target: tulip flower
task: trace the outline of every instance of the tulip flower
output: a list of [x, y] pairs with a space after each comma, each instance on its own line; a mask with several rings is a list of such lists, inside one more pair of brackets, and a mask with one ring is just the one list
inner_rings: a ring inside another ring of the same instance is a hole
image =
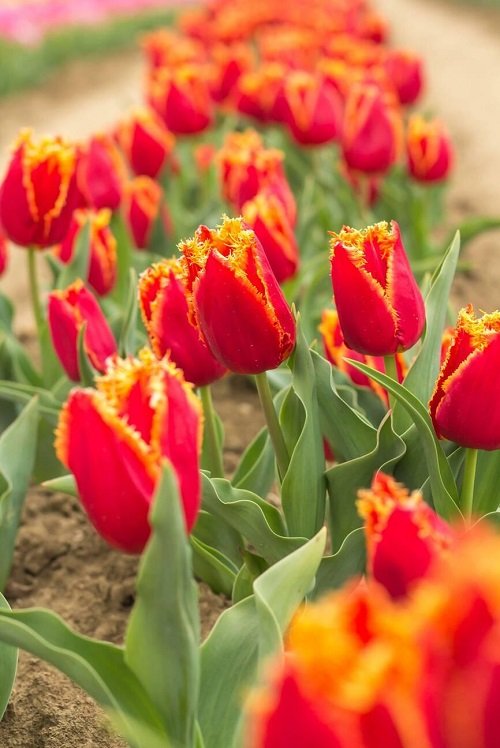
[[246, 228], [241, 218], [232, 219], [224, 218], [222, 225], [213, 230], [201, 225], [193, 238], [180, 244], [186, 269], [187, 285], [191, 303], [206, 344], [216, 358], [231, 371], [249, 374], [257, 374], [276, 367], [290, 355], [295, 343], [295, 325], [293, 317], [269, 264], [261, 244], [252, 230]]
[[77, 181], [83, 203], [88, 207], [98, 210], [108, 208], [113, 211], [117, 209], [121, 203], [125, 173], [123, 161], [121, 156], [111, 137], [107, 135], [94, 135], [86, 146], [82, 148], [78, 159], [77, 170]]
[[360, 516], [365, 520], [365, 531], [368, 554], [368, 567], [373, 578], [383, 585], [394, 599], [407, 595], [413, 584], [425, 575], [437, 555], [441, 555], [451, 544], [453, 536], [451, 528], [426, 504], [419, 490], [411, 493], [402, 485], [389, 476], [380, 472], [375, 475], [370, 490], [359, 490], [357, 506]]
[[438, 436], [454, 441], [462, 446], [477, 449], [493, 450], [500, 448], [500, 409], [497, 404], [496, 377], [491, 374], [497, 370], [500, 359], [500, 311], [484, 315], [476, 320], [472, 305], [460, 311], [451, 343], [441, 368], [429, 406], [432, 420]]
[[335, 302], [343, 335], [347, 346], [361, 353], [374, 356], [386, 356], [409, 349], [419, 340], [425, 323], [425, 310], [422, 297], [411, 270], [403, 245], [398, 224], [393, 220], [389, 226], [385, 221], [358, 231], [345, 226], [338, 234], [332, 232], [331, 247], [331, 273]]
[[427, 121], [417, 114], [409, 118], [406, 143], [407, 153], [407, 163], [410, 174], [417, 181], [425, 183], [439, 182], [447, 178], [453, 166], [453, 152], [450, 139], [442, 123], [438, 120]]
[[68, 230], [72, 212], [78, 205], [78, 193], [75, 180], [76, 152], [74, 147], [66, 143], [61, 138], [44, 138], [38, 143], [33, 140], [30, 130], [23, 130], [14, 146], [14, 151], [5, 176], [0, 188], [0, 224], [5, 235], [14, 243], [26, 247], [47, 248], [61, 241]]
[[171, 68], [158, 68], [150, 75], [148, 97], [150, 106], [159, 114], [168, 129], [176, 135], [196, 134], [206, 130], [213, 122], [213, 106], [208, 83], [208, 69], [203, 65], [187, 64]]
[[423, 85], [423, 80], [422, 61], [417, 55], [405, 50], [389, 50], [387, 55], [384, 66], [388, 75], [397, 93], [400, 103], [406, 105], [413, 104], [419, 97], [422, 91]]
[[[385, 374], [385, 365], [384, 358], [380, 356], [372, 356], [361, 354], [354, 350], [349, 348], [345, 343], [339, 321], [337, 310], [324, 309], [322, 315], [319, 330], [321, 334], [326, 357], [331, 364], [347, 375], [352, 382], [356, 385], [370, 388], [383, 402], [387, 407], [388, 403], [388, 393], [382, 386], [347, 362], [346, 359], [352, 359], [365, 364]], [[403, 382], [407, 372], [407, 367], [404, 357], [401, 353], [395, 353], [397, 367], [398, 381]]]
[[246, 224], [253, 229], [263, 248], [270, 265], [279, 283], [283, 282], [296, 274], [299, 262], [299, 253], [293, 230], [282, 203], [275, 194], [263, 192], [257, 195], [251, 200], [244, 204], [242, 211], [242, 215]]
[[80, 234], [86, 223], [90, 223], [90, 253], [87, 280], [98, 295], [105, 295], [110, 292], [116, 282], [117, 264], [117, 245], [116, 240], [109, 227], [111, 215], [110, 209], [103, 209], [97, 212], [81, 209], [74, 212], [68, 232], [62, 243], [54, 248], [55, 255], [64, 263], [69, 263], [73, 258]]
[[385, 173], [394, 163], [399, 155], [403, 134], [401, 117], [396, 105], [378, 85], [361, 82], [352, 87], [345, 103], [344, 122], [341, 142], [343, 157], [349, 168], [369, 174], [376, 173]]
[[213, 356], [203, 341], [201, 334], [190, 314], [186, 295], [187, 291], [183, 268], [179, 259], [171, 259], [154, 264], [143, 273], [139, 280], [139, 300], [143, 321], [153, 350], [157, 358], [161, 358], [167, 353], [172, 361], [183, 371], [185, 379], [198, 387], [207, 385], [223, 376], [226, 370]]
[[340, 132], [342, 119], [342, 103], [339, 95], [332, 86], [325, 82], [321, 76], [302, 71], [291, 71], [285, 79], [281, 95], [283, 100], [281, 117], [281, 121], [287, 125], [293, 138], [301, 145], [320, 145], [335, 140]]
[[0, 231], [0, 276], [2, 276], [7, 269], [8, 261], [8, 249], [7, 240], [4, 234]]
[[212, 95], [215, 101], [220, 102], [227, 100], [233, 93], [242, 74], [250, 69], [253, 65], [254, 57], [251, 47], [243, 43], [229, 45], [221, 43], [215, 45], [211, 50], [211, 54], [214, 65], [215, 74], [213, 82], [211, 86]]
[[137, 359], [117, 359], [110, 364], [105, 375], [96, 380], [96, 389], [73, 389], [62, 410], [56, 434], [56, 454], [63, 464], [74, 473], [81, 501], [91, 521], [101, 536], [113, 546], [127, 553], [141, 553], [150, 534], [148, 518], [152, 497], [161, 474], [162, 463], [165, 459], [170, 462], [176, 475], [183, 505], [187, 531], [191, 530], [196, 520], [200, 502], [200, 481], [198, 464], [201, 441], [202, 424], [200, 403], [178, 369], [167, 359], [157, 360], [149, 350], [143, 349]]
[[161, 219], [165, 233], [170, 233], [170, 219], [163, 198], [163, 192], [159, 184], [148, 177], [143, 176], [133, 178], [126, 187], [126, 198], [125, 213], [135, 246], [139, 249], [145, 249], [149, 247], [152, 238], [155, 222]]
[[105, 370], [106, 360], [117, 353], [117, 346], [110, 328], [94, 296], [85, 287], [81, 280], [77, 280], [65, 289], [52, 291], [49, 295], [48, 306], [48, 322], [53, 345], [59, 359], [69, 378], [75, 381], [80, 381], [80, 373], [78, 359], [78, 337], [83, 325], [86, 324], [83, 344], [90, 361], [95, 369], [101, 372]]
[[155, 180], [163, 171], [167, 164], [171, 161], [176, 138], [165, 126], [163, 122], [156, 113], [148, 109], [137, 110], [126, 122], [120, 125], [117, 132], [118, 141], [125, 154], [134, 174], [138, 176], [145, 175]]
[[283, 64], [276, 62], [267, 62], [263, 61], [256, 70], [252, 70], [242, 74], [237, 83], [235, 94], [235, 106], [238, 111], [263, 123], [277, 121], [281, 121], [281, 116], [279, 111], [282, 102], [278, 103], [279, 95], [283, 87], [283, 81], [287, 69]]
[[201, 63], [206, 61], [206, 52], [202, 44], [197, 40], [184, 35], [170, 28], [160, 28], [146, 35], [142, 40], [142, 46], [146, 53], [148, 64], [152, 69], [173, 67], [189, 63]]

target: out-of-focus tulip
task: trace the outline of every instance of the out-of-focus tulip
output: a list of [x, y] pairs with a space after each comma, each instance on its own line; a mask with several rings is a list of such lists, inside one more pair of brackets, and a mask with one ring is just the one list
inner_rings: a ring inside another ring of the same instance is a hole
[[7, 239], [0, 229], [0, 277], [6, 271], [8, 263], [8, 246]]
[[285, 79], [281, 95], [283, 101], [282, 106], [281, 121], [287, 125], [293, 137], [300, 145], [320, 145], [335, 140], [340, 132], [342, 120], [342, 104], [339, 94], [320, 75], [302, 71], [291, 71]]
[[425, 323], [425, 310], [422, 296], [412, 273], [401, 238], [398, 224], [393, 220], [389, 226], [385, 221], [358, 231], [345, 226], [338, 234], [332, 232], [331, 245], [331, 274], [335, 302], [343, 335], [347, 346], [361, 353], [375, 356], [383, 356], [406, 350], [413, 346], [419, 339]]
[[418, 99], [422, 91], [423, 85], [423, 79], [422, 62], [419, 56], [406, 50], [389, 50], [385, 60], [385, 69], [397, 93], [400, 103], [405, 105], [412, 104]]
[[357, 506], [360, 516], [364, 519], [368, 556], [368, 566], [373, 578], [383, 585], [394, 599], [407, 595], [415, 582], [425, 576], [433, 560], [450, 546], [453, 538], [452, 529], [431, 508], [424, 500], [419, 490], [411, 493], [402, 485], [389, 476], [379, 472], [375, 476], [370, 490], [359, 490]]
[[213, 144], [203, 143], [197, 146], [194, 150], [194, 157], [197, 168], [200, 174], [204, 174], [211, 168], [214, 163], [216, 154], [216, 149]]
[[21, 246], [28, 247], [47, 248], [61, 241], [68, 230], [72, 212], [78, 206], [78, 192], [75, 179], [76, 151], [73, 145], [69, 145], [59, 138], [44, 137], [39, 143], [33, 141], [31, 131], [23, 130], [14, 146], [13, 154], [0, 189], [0, 221], [3, 231], [10, 240]]
[[438, 120], [427, 121], [417, 114], [409, 119], [406, 143], [408, 169], [412, 177], [418, 181], [425, 182], [438, 182], [447, 178], [453, 166], [453, 151], [449, 136], [443, 124]]
[[78, 158], [77, 171], [77, 181], [83, 203], [88, 207], [98, 210], [104, 208], [108, 208], [113, 211], [117, 209], [121, 203], [125, 173], [125, 167], [121, 156], [110, 135], [94, 135], [88, 143], [82, 148]]
[[96, 389], [73, 389], [62, 410], [56, 435], [56, 453], [61, 462], [74, 473], [82, 504], [99, 534], [112, 545], [127, 553], [141, 553], [150, 533], [148, 517], [152, 497], [160, 475], [163, 459], [169, 460], [177, 477], [188, 532], [192, 529], [198, 513], [200, 500], [199, 454], [201, 446], [202, 425], [201, 404], [179, 370], [167, 359], [158, 360], [145, 348], [136, 359], [118, 359], [108, 366], [107, 373], [96, 381]]
[[[330, 363], [348, 376], [354, 384], [372, 389], [387, 406], [388, 404], [388, 396], [386, 390], [373, 380], [349, 364], [345, 359], [352, 359], [365, 364], [383, 373], [385, 372], [384, 357], [364, 355], [348, 347], [345, 343], [340, 325], [337, 310], [325, 309], [322, 314], [319, 330], [322, 336], [326, 357]], [[395, 353], [399, 382], [403, 381], [407, 371], [407, 366], [402, 353]]]
[[234, 98], [235, 106], [238, 111], [263, 123], [271, 121], [281, 121], [281, 99], [279, 95], [283, 87], [283, 81], [286, 74], [286, 68], [283, 64], [275, 62], [262, 62], [257, 69], [246, 72], [238, 80]]
[[167, 353], [172, 361], [183, 370], [185, 379], [197, 386], [204, 386], [222, 377], [227, 370], [213, 356], [203, 341], [200, 331], [192, 317], [188, 305], [184, 270], [179, 259], [169, 259], [153, 265], [142, 274], [139, 281], [139, 300], [143, 320], [153, 351], [157, 357], [161, 358]]
[[142, 40], [142, 46], [146, 53], [149, 67], [153, 69], [167, 67], [173, 67], [189, 63], [201, 63], [206, 61], [206, 52], [204, 46], [198, 41], [169, 28], [160, 28], [146, 35]]
[[130, 181], [126, 187], [126, 198], [125, 213], [135, 246], [139, 249], [145, 249], [149, 246], [152, 236], [154, 224], [158, 220], [162, 220], [165, 233], [170, 233], [170, 221], [166, 206], [163, 199], [163, 192], [159, 184], [148, 177], [140, 176]]
[[215, 100], [219, 102], [224, 101], [232, 95], [242, 74], [247, 71], [252, 67], [254, 60], [254, 56], [251, 47], [246, 44], [241, 43], [233, 45], [219, 44], [215, 45], [211, 50], [211, 56], [213, 61], [214, 79], [211, 86], [212, 95]]
[[109, 227], [111, 215], [110, 209], [103, 209], [97, 212], [80, 209], [74, 212], [68, 232], [61, 244], [54, 248], [55, 253], [63, 263], [69, 263], [73, 258], [80, 234], [87, 221], [90, 225], [90, 254], [87, 281], [99, 295], [105, 295], [110, 292], [116, 282], [117, 264], [117, 245], [116, 240]]
[[187, 64], [173, 68], [159, 68], [152, 73], [149, 82], [148, 96], [150, 105], [159, 115], [163, 120], [167, 128], [176, 135], [183, 135], [199, 133], [205, 130], [213, 123], [213, 104], [210, 94], [208, 79], [208, 69], [201, 65]]
[[253, 231], [245, 227], [241, 218], [231, 219], [225, 218], [221, 226], [215, 229], [200, 226], [194, 237], [180, 244], [187, 270], [187, 285], [192, 298], [192, 305], [205, 341], [213, 354], [227, 368], [237, 373], [256, 374], [276, 367], [290, 355], [295, 343], [295, 325], [293, 317], [258, 239]]
[[78, 336], [83, 325], [86, 325], [83, 344], [90, 361], [97, 371], [103, 372], [108, 358], [117, 354], [117, 348], [115, 340], [105, 317], [92, 293], [86, 289], [82, 281], [77, 280], [65, 289], [52, 291], [49, 295], [48, 306], [48, 322], [53, 345], [59, 359], [69, 378], [75, 381], [80, 380], [80, 373], [78, 359]]
[[268, 194], [264, 192], [259, 194], [251, 200], [244, 204], [242, 211], [242, 215], [246, 224], [254, 231], [262, 246], [279, 284], [294, 276], [297, 271], [299, 262], [299, 253], [293, 230], [282, 203], [275, 194]]
[[385, 173], [395, 162], [400, 152], [403, 136], [403, 129], [401, 115], [396, 105], [379, 86], [362, 82], [352, 87], [345, 104], [343, 129], [341, 143], [344, 160], [351, 169], [367, 173]]
[[120, 146], [125, 154], [134, 174], [147, 176], [154, 179], [158, 177], [171, 160], [175, 143], [175, 137], [165, 126], [163, 122], [156, 113], [148, 109], [137, 110], [127, 121], [121, 124], [116, 132]]
[[472, 306], [468, 306], [460, 311], [452, 340], [441, 368], [429, 406], [432, 419], [438, 436], [451, 440], [465, 447], [492, 450], [500, 448], [500, 406], [495, 372], [500, 363], [500, 311], [484, 315], [476, 320]]

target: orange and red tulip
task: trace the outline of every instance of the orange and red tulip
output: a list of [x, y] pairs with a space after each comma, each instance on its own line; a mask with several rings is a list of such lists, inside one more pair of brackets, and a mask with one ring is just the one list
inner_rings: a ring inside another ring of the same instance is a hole
[[285, 79], [280, 97], [281, 103], [277, 102], [276, 106], [281, 108], [281, 121], [286, 124], [293, 138], [301, 145], [320, 145], [335, 140], [340, 133], [342, 120], [342, 101], [335, 88], [327, 83], [320, 75], [301, 70], [290, 72]]
[[84, 337], [84, 348], [94, 368], [101, 372], [105, 371], [106, 361], [117, 353], [117, 348], [115, 340], [106, 319], [95, 298], [86, 288], [81, 280], [77, 280], [65, 289], [52, 291], [49, 295], [48, 306], [48, 322], [53, 345], [59, 359], [69, 378], [75, 381], [79, 381], [80, 377], [78, 358], [78, 336], [84, 324], [86, 325]]
[[74, 473], [82, 505], [99, 534], [113, 546], [128, 553], [141, 553], [151, 533], [148, 518], [152, 497], [160, 476], [163, 460], [171, 463], [178, 481], [187, 531], [191, 530], [197, 518], [200, 502], [199, 456], [202, 432], [202, 412], [200, 403], [178, 369], [167, 359], [158, 360], [145, 348], [137, 358], [117, 359], [109, 366], [106, 374], [97, 380], [95, 389], [73, 389], [62, 410], [56, 434], [56, 453], [61, 462]]
[[170, 232], [170, 220], [164, 200], [162, 189], [158, 183], [146, 176], [139, 176], [130, 181], [126, 187], [125, 215], [132, 235], [135, 246], [139, 249], [145, 249], [149, 247], [155, 222], [161, 219], [166, 234]]
[[419, 56], [406, 50], [389, 50], [386, 57], [384, 65], [388, 76], [395, 89], [401, 104], [407, 105], [412, 104], [418, 99], [421, 94], [423, 87], [423, 78], [422, 61]]
[[78, 186], [84, 206], [99, 210], [103, 208], [108, 208], [113, 211], [117, 209], [121, 203], [125, 176], [125, 167], [121, 156], [111, 136], [102, 134], [93, 136], [90, 140], [81, 150], [78, 158], [77, 171]]
[[20, 135], [14, 146], [14, 151], [0, 189], [0, 223], [5, 234], [13, 243], [26, 247], [47, 248], [61, 241], [68, 230], [72, 212], [78, 206], [78, 193], [75, 176], [76, 160], [76, 150], [74, 146], [66, 143], [61, 139], [46, 137], [39, 142], [35, 142], [30, 131], [24, 130]]
[[139, 300], [143, 321], [153, 350], [157, 358], [161, 358], [168, 352], [170, 359], [183, 371], [185, 379], [197, 386], [205, 386], [222, 377], [227, 369], [217, 361], [204, 343], [199, 329], [189, 310], [184, 269], [179, 259], [169, 259], [153, 265], [142, 274], [139, 280]]
[[117, 242], [110, 228], [111, 213], [109, 209], [103, 209], [97, 212], [89, 210], [79, 209], [74, 212], [67, 234], [63, 241], [54, 248], [55, 255], [64, 263], [69, 263], [73, 258], [80, 234], [86, 223], [90, 223], [90, 253], [87, 280], [90, 286], [101, 296], [110, 292], [115, 284], [117, 271]]
[[343, 335], [347, 346], [361, 353], [376, 356], [386, 356], [411, 348], [421, 336], [425, 322], [425, 311], [423, 299], [410, 267], [402, 241], [398, 224], [393, 220], [389, 226], [385, 221], [358, 231], [345, 226], [338, 234], [332, 232], [331, 245], [331, 275], [335, 302]]
[[417, 114], [409, 118], [406, 143], [407, 155], [407, 163], [409, 172], [415, 180], [426, 183], [438, 182], [447, 178], [453, 166], [453, 150], [449, 136], [443, 124], [438, 120], [426, 120]]
[[432, 420], [438, 436], [451, 440], [465, 447], [491, 450], [500, 449], [500, 409], [495, 371], [500, 363], [500, 312], [485, 314], [476, 320], [472, 305], [460, 310], [452, 340], [441, 368], [429, 406]]
[[251, 48], [249, 45], [241, 43], [230, 45], [221, 43], [216, 45], [211, 49], [211, 53], [214, 73], [211, 88], [212, 95], [215, 101], [220, 102], [227, 100], [234, 92], [241, 76], [252, 67], [254, 60], [254, 56]]
[[136, 176], [144, 175], [153, 179], [157, 178], [171, 161], [175, 144], [175, 137], [165, 126], [163, 122], [156, 113], [148, 109], [142, 109], [137, 111], [126, 121], [118, 127], [117, 136], [120, 146], [124, 152], [132, 170]]
[[213, 230], [201, 225], [192, 239], [181, 243], [180, 248], [184, 255], [187, 283], [193, 309], [205, 341], [215, 357], [230, 370], [238, 373], [255, 374], [276, 368], [291, 354], [295, 343], [295, 325], [293, 317], [258, 239], [253, 231], [245, 227], [242, 218], [231, 219], [225, 218], [221, 226]]
[[186, 64], [171, 68], [158, 68], [152, 72], [149, 83], [149, 104], [159, 115], [163, 120], [167, 128], [176, 135], [184, 135], [200, 133], [205, 130], [213, 123], [213, 104], [209, 89], [208, 68], [204, 65]]

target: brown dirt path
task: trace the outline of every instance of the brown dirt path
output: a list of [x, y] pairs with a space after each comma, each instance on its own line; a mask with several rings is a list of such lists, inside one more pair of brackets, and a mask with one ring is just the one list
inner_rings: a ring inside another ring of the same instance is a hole
[[[456, 224], [464, 215], [485, 214], [500, 215], [500, 86], [498, 82], [500, 67], [500, 12], [490, 12], [450, 3], [442, 4], [433, 0], [378, 0], [377, 5], [392, 25], [394, 43], [410, 47], [424, 57], [428, 82], [425, 104], [446, 122], [451, 132], [457, 150], [457, 162], [449, 198], [451, 213], [451, 225]], [[493, 232], [471, 244], [467, 256], [474, 264], [474, 272], [471, 278], [459, 278], [456, 284], [456, 300], [462, 302], [470, 301], [487, 310], [500, 307], [500, 232]]]

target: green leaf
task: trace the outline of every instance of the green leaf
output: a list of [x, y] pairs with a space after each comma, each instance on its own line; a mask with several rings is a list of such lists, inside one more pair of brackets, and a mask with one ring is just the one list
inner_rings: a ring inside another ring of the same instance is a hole
[[78, 498], [78, 491], [75, 478], [73, 474], [67, 474], [51, 479], [47, 480], [42, 483], [43, 488], [56, 492], [61, 492]]
[[[448, 303], [451, 286], [454, 278], [460, 250], [460, 237], [457, 233], [433, 276], [430, 288], [425, 301], [426, 311], [426, 328], [419, 351], [405, 378], [404, 386], [420, 400], [427, 403], [430, 398], [440, 369], [440, 355], [443, 331], [448, 310]], [[403, 433], [411, 423], [411, 418], [400, 402], [394, 407], [394, 428], [399, 433]]]
[[62, 265], [61, 271], [57, 279], [56, 287], [59, 289], [65, 289], [72, 283], [78, 279], [87, 280], [90, 260], [91, 232], [90, 220], [86, 219], [80, 230], [79, 230], [72, 258], [70, 262]]
[[263, 428], [248, 446], [241, 457], [237, 468], [232, 480], [233, 485], [237, 488], [245, 489], [264, 497], [269, 493], [275, 478], [275, 467], [274, 452], [267, 428]]
[[241, 565], [242, 558], [241, 554], [242, 546], [242, 539], [240, 534], [232, 527], [215, 516], [202, 509], [199, 513], [196, 523], [192, 531], [191, 535], [206, 545], [215, 547], [228, 558], [233, 568], [236, 569]]
[[461, 239], [462, 248], [479, 235], [488, 231], [500, 228], [500, 218], [496, 217], [480, 216], [466, 219], [459, 225], [458, 229]]
[[120, 356], [125, 357], [131, 355], [135, 355], [137, 351], [137, 347], [136, 343], [137, 335], [138, 304], [137, 299], [137, 274], [134, 268], [129, 268], [129, 281], [127, 299], [124, 312], [121, 331], [119, 337], [118, 345]]
[[320, 597], [330, 591], [341, 587], [347, 582], [353, 578], [359, 577], [364, 573], [366, 564], [366, 543], [363, 528], [357, 528], [347, 535], [338, 551], [333, 555], [327, 556], [322, 559], [316, 577], [316, 582], [313, 594], [314, 598]]
[[[160, 716], [139, 681], [125, 663], [123, 649], [112, 644], [96, 641], [72, 631], [56, 614], [35, 608], [21, 611], [0, 610], [0, 640], [13, 646], [21, 648], [55, 666], [82, 688], [104, 708], [118, 713], [120, 717], [130, 728], [132, 735], [134, 722], [149, 726], [155, 732], [166, 737]], [[151, 748], [138, 740], [133, 742], [134, 748]]]
[[0, 293], [0, 329], [4, 330], [8, 332], [12, 332], [12, 326], [14, 314], [14, 306], [11, 300], [4, 294]]
[[142, 556], [137, 581], [137, 598], [129, 620], [125, 641], [125, 660], [140, 681], [163, 718], [167, 733], [176, 745], [191, 746], [194, 740], [199, 678], [198, 644], [199, 640], [199, 623], [197, 597], [197, 589], [192, 576], [191, 551], [186, 533], [184, 516], [176, 478], [170, 465], [165, 464], [161, 480], [156, 491], [150, 516], [152, 535]]
[[434, 430], [428, 411], [418, 398], [398, 383], [384, 374], [356, 361], [345, 359], [352, 365], [379, 383], [400, 402], [411, 416], [419, 434], [429, 475], [434, 506], [442, 517], [449, 519], [461, 515], [458, 506], [458, 494], [454, 478], [446, 457]]
[[218, 594], [222, 594], [229, 598], [232, 592], [238, 570], [225, 555], [217, 549], [199, 540], [198, 538], [191, 536], [190, 540], [193, 553], [193, 571], [196, 578], [208, 584], [213, 591]]
[[310, 351], [297, 321], [297, 343], [289, 364], [292, 372], [292, 384], [280, 410], [280, 423], [290, 456], [289, 467], [283, 479], [281, 489], [281, 500], [290, 535], [312, 537], [324, 523], [326, 489], [324, 477], [325, 465], [314, 372]]
[[25, 408], [18, 417], [0, 437], [0, 590], [3, 590], [9, 575], [17, 532], [25, 497], [30, 481], [34, 463], [37, 438], [37, 429], [38, 421], [37, 402], [34, 398]]
[[95, 377], [98, 372], [93, 366], [85, 348], [85, 339], [87, 324], [85, 321], [78, 332], [77, 343], [78, 368], [79, 372], [81, 385], [85, 387], [92, 387], [94, 384]]
[[57, 424], [61, 403], [54, 397], [50, 391], [42, 388], [33, 386], [4, 380], [0, 380], [0, 398], [23, 405], [25, 405], [31, 401], [33, 397], [37, 397], [39, 403], [38, 408], [40, 413], [42, 414], [55, 425]]
[[339, 549], [348, 535], [362, 524], [355, 504], [359, 489], [369, 487], [376, 472], [381, 469], [387, 470], [404, 455], [406, 448], [402, 439], [393, 432], [389, 413], [377, 431], [377, 440], [373, 449], [366, 454], [348, 461], [334, 465], [326, 473], [329, 494], [330, 522], [333, 550]]
[[206, 748], [235, 748], [240, 745], [239, 734], [242, 724], [242, 703], [246, 692], [254, 683], [263, 660], [275, 652], [281, 650], [283, 634], [304, 597], [311, 587], [324, 550], [326, 534], [322, 529], [314, 538], [297, 550], [284, 558], [259, 577], [254, 586], [254, 595], [246, 598], [222, 614], [201, 649], [201, 678], [199, 720]]
[[133, 265], [133, 255], [134, 251], [129, 232], [124, 219], [120, 212], [117, 211], [113, 213], [110, 224], [110, 229], [116, 240], [117, 244], [117, 279], [111, 294], [112, 299], [117, 303], [120, 308], [123, 308], [127, 302], [127, 298], [129, 289], [130, 269]]
[[474, 516], [479, 516], [496, 511], [500, 505], [500, 498], [498, 492], [498, 487], [500, 484], [500, 450], [487, 451], [479, 450], [474, 488], [473, 511]]
[[[0, 646], [0, 720], [2, 719], [8, 704], [15, 680], [17, 667], [18, 653], [17, 649], [9, 644], [1, 643]], [[10, 610], [10, 606], [0, 592], [0, 610]]]
[[252, 492], [234, 488], [229, 481], [222, 479], [211, 479], [203, 475], [203, 506], [207, 511], [223, 520], [240, 533], [269, 564], [273, 564], [302, 545], [306, 539], [301, 537], [288, 537], [279, 511], [273, 506]]

